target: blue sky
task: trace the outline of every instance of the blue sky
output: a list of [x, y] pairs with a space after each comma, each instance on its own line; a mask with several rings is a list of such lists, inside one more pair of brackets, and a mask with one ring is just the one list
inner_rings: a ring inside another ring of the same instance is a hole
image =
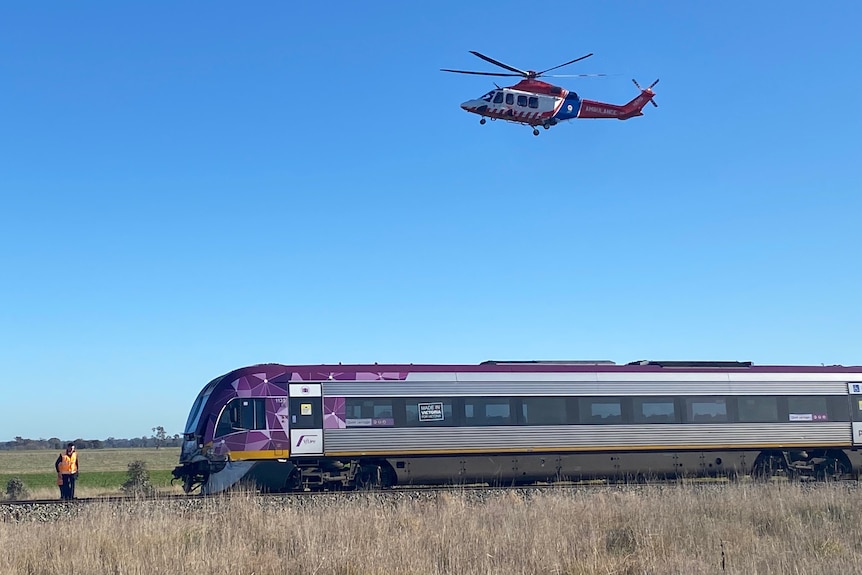
[[[550, 2], [534, 13], [522, 1], [493, 3], [443, 2], [302, 3], [290, 2], [11, 3], [0, 8], [0, 190], [0, 362], [5, 400], [0, 439], [140, 437], [158, 425], [179, 434], [194, 397], [208, 380], [233, 368], [256, 363], [386, 362], [475, 363], [488, 359], [719, 359], [771, 364], [862, 364], [862, 279], [859, 232], [862, 209], [862, 41], [857, 31], [862, 12], [858, 2]], [[560, 73], [608, 73], [608, 78], [558, 80], [588, 99], [621, 104], [657, 77], [657, 107], [630, 121], [578, 120], [532, 136], [528, 128], [500, 122], [480, 123], [458, 105], [491, 89], [494, 78], [445, 74], [440, 67], [495, 71], [467, 51], [477, 50], [519, 68], [545, 69], [590, 52], [596, 55]]]

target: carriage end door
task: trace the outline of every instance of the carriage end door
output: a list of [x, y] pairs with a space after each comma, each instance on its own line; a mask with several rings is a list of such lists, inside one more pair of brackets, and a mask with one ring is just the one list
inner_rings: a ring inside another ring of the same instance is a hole
[[322, 392], [320, 383], [303, 383], [301, 384], [289, 384], [289, 410], [291, 447], [290, 456], [318, 456], [323, 454], [323, 425]]
[[862, 445], [862, 382], [849, 382], [848, 389], [850, 395], [851, 407], [852, 433], [853, 436], [852, 441], [853, 445]]

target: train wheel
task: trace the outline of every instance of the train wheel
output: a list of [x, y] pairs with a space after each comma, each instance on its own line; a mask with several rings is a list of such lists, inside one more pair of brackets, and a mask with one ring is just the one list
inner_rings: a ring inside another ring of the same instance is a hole
[[362, 465], [360, 470], [356, 478], [356, 487], [359, 489], [379, 489], [383, 483], [382, 479], [383, 477], [381, 467], [377, 465]]
[[301, 472], [298, 468], [294, 468], [290, 473], [287, 478], [285, 484], [285, 491], [289, 492], [298, 491], [302, 490], [302, 476]]
[[752, 479], [756, 481], [768, 481], [775, 477], [785, 477], [789, 478], [789, 471], [786, 460], [781, 453], [762, 453], [758, 457], [753, 466], [751, 472]]
[[846, 455], [840, 451], [828, 451], [825, 455], [822, 461], [818, 463], [815, 468], [815, 475], [817, 480], [824, 481], [838, 481], [852, 474], [852, 465]]

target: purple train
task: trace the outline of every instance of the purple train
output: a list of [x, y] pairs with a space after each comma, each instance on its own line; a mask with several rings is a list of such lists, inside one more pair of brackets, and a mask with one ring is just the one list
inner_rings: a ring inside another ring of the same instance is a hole
[[825, 479], [856, 477], [862, 465], [862, 367], [826, 366], [755, 366], [748, 362], [676, 362], [642, 361], [621, 365], [606, 361], [490, 361], [475, 365], [258, 365], [234, 370], [207, 383], [194, 401], [186, 426], [179, 464], [172, 473], [188, 492], [215, 493], [240, 483], [271, 491], [342, 489], [404, 485], [462, 483], [512, 484], [601, 478], [631, 480], [688, 476], [739, 476]]

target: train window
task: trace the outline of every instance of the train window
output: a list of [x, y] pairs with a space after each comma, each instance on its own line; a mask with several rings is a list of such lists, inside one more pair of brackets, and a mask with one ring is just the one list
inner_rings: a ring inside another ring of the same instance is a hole
[[622, 423], [622, 408], [621, 399], [617, 398], [582, 398], [580, 402], [581, 423], [610, 424]]
[[482, 426], [507, 425], [512, 423], [511, 407], [508, 398], [465, 398], [465, 411], [466, 425], [471, 426]]
[[528, 105], [530, 108], [537, 109], [538, 107], [538, 98], [534, 96], [532, 96], [528, 98]]
[[578, 424], [580, 419], [579, 415], [580, 411], [579, 407], [578, 398], [574, 397], [565, 397], [566, 411], [566, 417], [567, 415], [566, 424]]
[[778, 422], [778, 403], [776, 397], [768, 396], [743, 396], [738, 398], [738, 420], [741, 422]]
[[816, 421], [829, 421], [828, 408], [826, 396], [801, 396], [797, 397], [788, 397], [788, 420], [793, 422]]
[[215, 437], [218, 437], [245, 430], [266, 429], [266, 423], [264, 399], [236, 398], [228, 402], [219, 417], [216, 427]]
[[842, 396], [828, 396], [829, 419], [832, 421], [850, 421], [850, 415], [849, 408], [846, 396], [840, 395]]
[[726, 398], [722, 397], [689, 397], [684, 399], [686, 408], [686, 421], [693, 423], [721, 423], [729, 421]]
[[394, 412], [392, 399], [384, 398], [347, 398], [345, 402], [345, 423], [347, 427], [390, 427], [394, 426]]
[[451, 399], [436, 398], [405, 398], [406, 425], [411, 427], [442, 426], [451, 426], [455, 424], [453, 415], [454, 411], [453, 407], [453, 403]]
[[231, 410], [228, 404], [222, 411], [219, 417], [214, 435], [216, 437], [220, 437], [229, 434], [233, 432], [233, 427], [231, 424]]
[[674, 399], [669, 397], [646, 397], [644, 398], [634, 398], [633, 403], [634, 423], [675, 423], [677, 420]]
[[506, 95], [506, 104], [509, 105], [514, 105], [514, 94], [508, 93]]
[[493, 103], [498, 104], [503, 102], [504, 94], [502, 91], [496, 94], [494, 98]]
[[522, 416], [524, 424], [529, 425], [558, 425], [567, 423], [566, 414], [566, 403], [565, 398], [553, 397], [526, 397], [522, 399]]

